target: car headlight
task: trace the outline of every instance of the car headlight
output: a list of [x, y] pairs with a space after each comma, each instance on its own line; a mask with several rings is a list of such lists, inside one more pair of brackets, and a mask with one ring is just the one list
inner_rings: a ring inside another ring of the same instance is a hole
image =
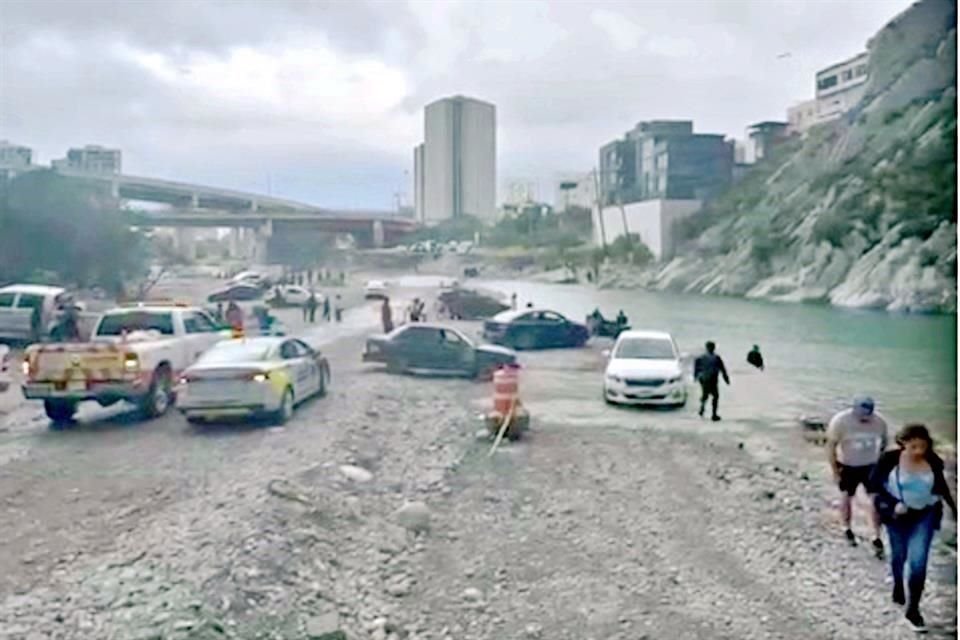
[[607, 378], [608, 381], [616, 383], [620, 383], [624, 380], [619, 376], [615, 375], [608, 375]]
[[677, 377], [670, 378], [668, 381], [669, 384], [674, 384], [678, 383], [682, 381], [682, 376], [675, 376]]

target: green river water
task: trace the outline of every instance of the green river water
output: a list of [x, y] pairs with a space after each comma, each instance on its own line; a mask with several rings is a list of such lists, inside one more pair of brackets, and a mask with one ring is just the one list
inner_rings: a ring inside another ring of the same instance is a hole
[[825, 416], [848, 405], [853, 395], [863, 392], [874, 397], [879, 410], [897, 426], [905, 421], [927, 422], [942, 442], [956, 444], [957, 390], [957, 316], [896, 315], [882, 312], [847, 310], [825, 306], [782, 304], [742, 299], [628, 290], [601, 290], [581, 285], [554, 285], [522, 281], [492, 281], [480, 285], [507, 294], [516, 292], [522, 306], [531, 300], [536, 306], [554, 309], [579, 322], [597, 306], [610, 319], [622, 308], [635, 329], [654, 329], [671, 331], [683, 352], [698, 353], [706, 339], [715, 340], [736, 382], [746, 385], [757, 379], [744, 360], [752, 344], [759, 344], [766, 360], [765, 380], [774, 380], [775, 384], [756, 385], [757, 391], [749, 400], [759, 415], [776, 417], [782, 424], [795, 423], [799, 415]]

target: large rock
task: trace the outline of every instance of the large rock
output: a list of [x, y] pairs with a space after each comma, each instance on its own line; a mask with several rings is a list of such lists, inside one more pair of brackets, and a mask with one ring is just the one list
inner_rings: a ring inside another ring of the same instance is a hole
[[431, 523], [431, 512], [425, 503], [418, 501], [407, 502], [394, 513], [394, 518], [400, 525], [409, 530], [415, 532], [421, 532], [429, 530]]

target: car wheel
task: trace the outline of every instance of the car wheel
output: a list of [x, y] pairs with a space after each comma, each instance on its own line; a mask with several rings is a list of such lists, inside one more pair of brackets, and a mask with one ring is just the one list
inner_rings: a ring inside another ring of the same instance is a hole
[[320, 368], [320, 381], [319, 388], [317, 394], [318, 396], [323, 397], [327, 394], [327, 388], [331, 378], [330, 371], [328, 366], [325, 365]]
[[71, 401], [61, 400], [44, 400], [44, 406], [45, 412], [49, 419], [55, 424], [62, 424], [72, 421], [76, 411], [76, 403]]
[[169, 368], [162, 366], [154, 373], [149, 390], [139, 403], [140, 412], [147, 418], [154, 418], [163, 415], [169, 408], [173, 399], [172, 384], [172, 377]]
[[288, 387], [285, 391], [281, 400], [281, 404], [274, 416], [275, 422], [280, 425], [286, 424], [293, 417], [294, 407], [294, 399], [293, 390]]

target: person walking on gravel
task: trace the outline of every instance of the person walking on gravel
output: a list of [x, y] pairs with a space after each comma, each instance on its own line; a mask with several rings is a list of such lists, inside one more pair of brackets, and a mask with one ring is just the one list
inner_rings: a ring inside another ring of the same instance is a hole
[[[920, 424], [912, 424], [904, 426], [896, 437], [898, 449], [884, 453], [875, 467], [869, 479], [868, 490], [874, 497], [876, 508], [887, 531], [890, 547], [890, 558], [893, 587], [892, 600], [899, 605], [906, 605], [905, 619], [915, 631], [923, 633], [926, 629], [919, 605], [925, 583], [929, 552], [934, 532], [940, 528], [944, 502], [950, 507], [954, 519], [957, 519], [957, 507], [944, 474], [944, 463], [934, 450], [933, 441], [926, 427]], [[909, 567], [906, 593], [904, 587], [904, 568]]]
[[[826, 444], [828, 459], [834, 478], [841, 492], [841, 515], [845, 529], [844, 535], [852, 546], [856, 546], [856, 537], [851, 528], [853, 498], [856, 494], [858, 486], [862, 484], [865, 488], [878, 460], [888, 445], [887, 422], [876, 412], [873, 399], [865, 396], [855, 398], [852, 407], [836, 414], [830, 421], [826, 434]], [[876, 555], [882, 559], [883, 545], [880, 535], [880, 521], [876, 511], [871, 505], [869, 509], [874, 535], [873, 544]]]
[[712, 411], [711, 420], [718, 423], [721, 419], [718, 413], [719, 397], [719, 380], [721, 376], [727, 385], [730, 386], [730, 379], [722, 359], [715, 351], [717, 347], [713, 341], [708, 341], [705, 345], [706, 352], [695, 360], [694, 373], [694, 379], [698, 381], [701, 387], [701, 397], [699, 414], [702, 418], [705, 413], [705, 409], [708, 398], [712, 398]]

